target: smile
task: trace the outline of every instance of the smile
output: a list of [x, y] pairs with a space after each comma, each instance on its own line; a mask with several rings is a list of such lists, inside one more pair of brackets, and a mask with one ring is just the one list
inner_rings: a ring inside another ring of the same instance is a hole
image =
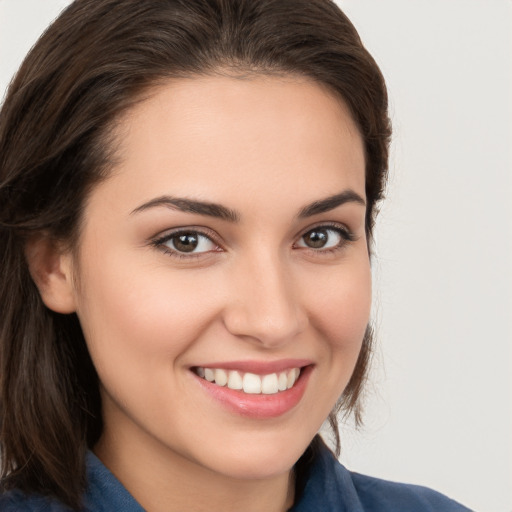
[[190, 368], [191, 372], [200, 388], [215, 403], [220, 404], [222, 408], [232, 413], [252, 419], [261, 420], [280, 417], [293, 410], [301, 401], [315, 366], [311, 360], [299, 359], [287, 359], [272, 362], [252, 361], [241, 361], [219, 362], [208, 365], [195, 366]]
[[240, 391], [247, 394], [262, 394], [267, 395], [276, 394], [293, 388], [301, 372], [300, 368], [297, 367], [282, 371], [263, 375], [235, 370], [230, 370], [219, 368], [210, 368], [198, 367], [193, 370], [198, 376], [221, 387], [226, 387], [232, 390]]

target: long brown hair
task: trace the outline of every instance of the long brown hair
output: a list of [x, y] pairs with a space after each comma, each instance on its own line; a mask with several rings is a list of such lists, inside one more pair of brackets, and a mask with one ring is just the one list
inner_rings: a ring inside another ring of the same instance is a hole
[[[114, 141], [111, 136], [116, 120], [150, 87], [163, 80], [228, 70], [235, 74], [289, 73], [308, 77], [329, 87], [346, 102], [361, 132], [366, 151], [366, 231], [370, 240], [377, 208], [386, 180], [390, 128], [385, 84], [378, 67], [364, 47], [353, 25], [331, 0], [76, 0], [58, 17], [30, 51], [9, 88], [0, 116], [0, 444], [4, 490], [16, 487], [24, 491], [52, 495], [73, 508], [78, 508], [85, 483], [85, 455], [102, 433], [101, 405], [97, 377], [76, 315], [61, 315], [46, 309], [30, 276], [24, 252], [27, 239], [39, 235], [77, 245], [83, 206], [90, 189], [107, 175], [113, 164]], [[336, 414], [340, 409], [360, 417], [358, 399], [366, 377], [372, 338], [368, 329], [354, 373], [330, 419], [339, 447]]]

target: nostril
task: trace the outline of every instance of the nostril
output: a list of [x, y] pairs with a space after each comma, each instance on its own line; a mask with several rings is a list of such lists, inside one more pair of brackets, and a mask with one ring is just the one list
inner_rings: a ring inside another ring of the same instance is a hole
[[252, 315], [242, 312], [233, 312], [225, 317], [225, 326], [230, 333], [239, 337], [250, 338], [261, 344], [268, 346], [278, 346], [293, 341], [299, 334], [305, 330], [306, 322], [302, 321], [295, 315], [290, 315], [278, 317], [274, 314], [270, 317], [267, 315]]

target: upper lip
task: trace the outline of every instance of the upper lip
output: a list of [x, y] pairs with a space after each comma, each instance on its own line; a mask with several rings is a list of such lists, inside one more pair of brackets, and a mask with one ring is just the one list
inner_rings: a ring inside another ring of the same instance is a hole
[[193, 366], [195, 367], [230, 370], [237, 370], [246, 373], [252, 373], [262, 375], [281, 372], [293, 368], [301, 368], [312, 364], [312, 360], [302, 359], [280, 359], [282, 360], [270, 361], [244, 360], [242, 361], [230, 361], [207, 363]]

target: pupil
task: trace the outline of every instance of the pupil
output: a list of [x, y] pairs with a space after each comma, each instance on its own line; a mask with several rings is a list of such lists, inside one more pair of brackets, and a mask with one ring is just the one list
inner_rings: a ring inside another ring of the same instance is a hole
[[176, 236], [173, 240], [173, 244], [176, 249], [181, 252], [192, 252], [198, 245], [198, 237], [194, 234], [188, 233], [184, 233], [186, 234], [181, 234]]
[[305, 241], [307, 245], [313, 248], [320, 248], [324, 246], [327, 242], [328, 237], [326, 230], [316, 230], [308, 233], [305, 237]]

